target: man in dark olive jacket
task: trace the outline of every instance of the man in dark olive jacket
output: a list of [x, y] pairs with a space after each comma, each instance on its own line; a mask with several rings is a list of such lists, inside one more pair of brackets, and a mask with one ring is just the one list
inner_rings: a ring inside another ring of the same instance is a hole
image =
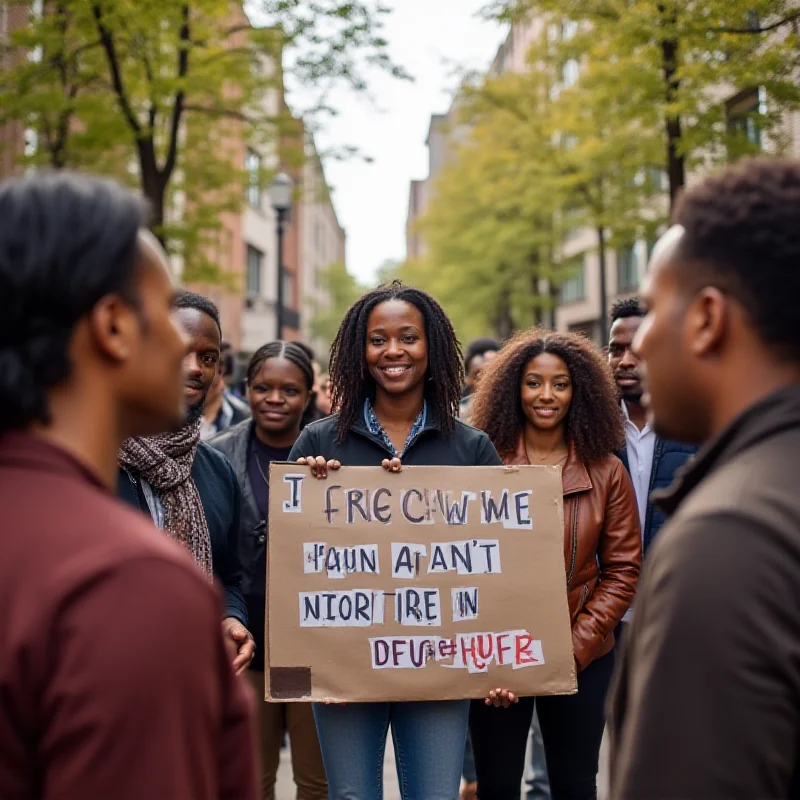
[[800, 797], [800, 406], [800, 330], [796, 317], [800, 298], [800, 162], [754, 160], [708, 178], [686, 193], [676, 209], [675, 224], [659, 242], [642, 292], [646, 314], [633, 345], [645, 366], [651, 418], [661, 436], [707, 444], [661, 502], [672, 516], [652, 548], [637, 595], [637, 605], [613, 701], [611, 797], [620, 800], [748, 800]]

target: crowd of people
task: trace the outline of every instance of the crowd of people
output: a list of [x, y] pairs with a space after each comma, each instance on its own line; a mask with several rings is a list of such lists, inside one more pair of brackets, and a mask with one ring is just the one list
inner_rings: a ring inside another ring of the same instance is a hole
[[[233, 386], [234, 364], [216, 306], [207, 298], [175, 287], [162, 246], [148, 230], [142, 202], [112, 182], [66, 174], [35, 175], [0, 185], [0, 504], [5, 509], [0, 549], [0, 798], [274, 799], [278, 768], [287, 733], [298, 800], [379, 800], [389, 730], [403, 800], [483, 800], [596, 799], [601, 740], [610, 733], [612, 800], [800, 798], [800, 501], [794, 480], [800, 460], [800, 346], [794, 314], [800, 305], [800, 163], [752, 159], [707, 177], [685, 192], [653, 255], [639, 295], [615, 304], [604, 349], [579, 334], [531, 329], [502, 342], [482, 338], [462, 351], [446, 312], [428, 293], [396, 282], [366, 293], [344, 314], [324, 375], [307, 345], [269, 341], [248, 361], [244, 393]], [[569, 696], [519, 697], [500, 685], [481, 700], [336, 704], [264, 703], [265, 623], [270, 463], [295, 461], [321, 482], [343, 465], [376, 467], [544, 465], [562, 468], [564, 567], [578, 690]]]

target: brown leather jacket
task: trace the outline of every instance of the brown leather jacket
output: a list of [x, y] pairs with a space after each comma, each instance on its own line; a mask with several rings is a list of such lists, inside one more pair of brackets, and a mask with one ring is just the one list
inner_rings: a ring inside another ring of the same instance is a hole
[[[614, 630], [633, 601], [641, 564], [641, 538], [637, 504], [634, 489], [624, 465], [616, 456], [610, 455], [601, 461], [585, 464], [572, 447], [562, 472], [565, 530], [565, 555], [568, 595], [575, 657], [580, 669], [584, 669], [594, 660], [610, 652], [614, 645]], [[520, 437], [516, 454], [503, 460], [509, 465], [529, 465], [524, 440]]]

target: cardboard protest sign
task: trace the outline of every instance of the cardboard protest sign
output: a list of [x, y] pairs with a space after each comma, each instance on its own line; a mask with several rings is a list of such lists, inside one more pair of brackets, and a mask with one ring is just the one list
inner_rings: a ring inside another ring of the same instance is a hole
[[266, 698], [278, 701], [335, 700], [353, 702], [483, 698], [491, 688], [505, 687], [521, 696], [575, 693], [576, 679], [565, 581], [561, 469], [557, 467], [406, 467], [397, 475], [376, 467], [344, 467], [319, 481], [297, 465], [272, 464], [270, 472], [270, 514], [267, 579]]

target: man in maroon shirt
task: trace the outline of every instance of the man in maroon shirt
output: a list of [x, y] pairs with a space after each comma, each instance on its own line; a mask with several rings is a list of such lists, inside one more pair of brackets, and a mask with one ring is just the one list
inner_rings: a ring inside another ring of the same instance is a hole
[[54, 174], [0, 185], [0, 429], [0, 798], [70, 800], [206, 800], [254, 798], [256, 781], [248, 699], [243, 684], [234, 677], [220, 633], [220, 600], [187, 555], [114, 497], [119, 446], [127, 437], [152, 434], [183, 424], [184, 396], [181, 369], [186, 343], [172, 316], [174, 291], [161, 246], [145, 231], [140, 201], [110, 182]]

